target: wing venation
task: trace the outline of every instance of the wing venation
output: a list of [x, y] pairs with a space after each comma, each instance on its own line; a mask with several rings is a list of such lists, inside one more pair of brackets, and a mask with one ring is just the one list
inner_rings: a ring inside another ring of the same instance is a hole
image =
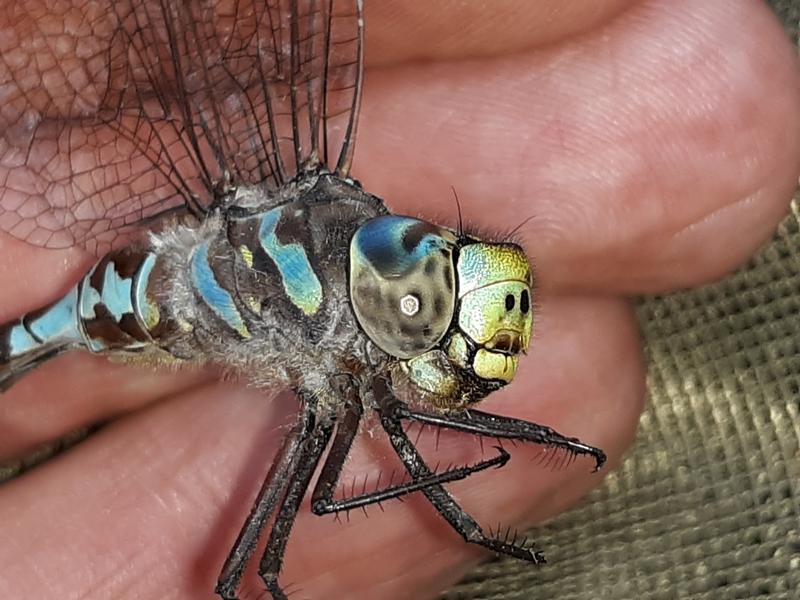
[[[8, 82], [0, 118], [0, 229], [32, 244], [53, 248], [80, 245], [100, 254], [159, 222], [165, 214], [188, 214], [201, 217], [220, 195], [241, 184], [260, 184], [273, 191], [303, 170], [324, 165], [346, 177], [351, 164], [363, 65], [363, 10], [360, 0], [111, 0], [108, 5], [87, 7], [86, 26], [74, 30], [74, 55], [61, 56], [61, 80], [46, 72], [32, 78], [19, 68], [19, 52], [13, 56], [0, 45], [0, 78]], [[44, 40], [33, 39], [17, 46], [30, 54], [30, 64], [37, 64]], [[18, 26], [36, 32], [34, 15], [24, 15]]]

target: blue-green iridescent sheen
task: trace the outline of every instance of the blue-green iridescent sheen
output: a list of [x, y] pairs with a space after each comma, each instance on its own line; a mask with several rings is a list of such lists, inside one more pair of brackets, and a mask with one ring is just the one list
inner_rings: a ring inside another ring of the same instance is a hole
[[292, 303], [307, 315], [314, 315], [319, 309], [323, 300], [323, 292], [321, 284], [309, 261], [306, 251], [301, 244], [297, 243], [282, 244], [276, 234], [276, 229], [282, 210], [277, 208], [267, 212], [262, 218], [259, 234], [259, 239], [263, 249], [274, 262], [280, 273], [284, 290]]
[[249, 337], [249, 332], [236, 306], [230, 293], [219, 284], [209, 264], [209, 242], [204, 242], [197, 247], [191, 258], [191, 276], [193, 285], [206, 304], [233, 329], [244, 337]]

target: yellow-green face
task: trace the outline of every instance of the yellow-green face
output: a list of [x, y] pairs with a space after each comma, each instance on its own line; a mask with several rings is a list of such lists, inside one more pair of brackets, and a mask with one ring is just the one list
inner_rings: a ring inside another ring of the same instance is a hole
[[[458, 262], [459, 294], [458, 329], [479, 347], [471, 365], [477, 375], [484, 379], [497, 379], [510, 382], [516, 371], [519, 353], [526, 351], [530, 343], [533, 322], [532, 299], [532, 279], [530, 265], [523, 251], [517, 245], [503, 245], [484, 243], [477, 243], [462, 248]], [[455, 333], [449, 345], [448, 353], [458, 355], [462, 342], [457, 340], [459, 333]]]
[[495, 244], [479, 242], [462, 247], [458, 256], [457, 269], [458, 290], [455, 326], [444, 340], [442, 348], [435, 348], [405, 362], [405, 374], [415, 385], [432, 395], [443, 408], [461, 406], [478, 400], [495, 389], [512, 381], [517, 371], [519, 354], [525, 352], [530, 344], [533, 322], [532, 289], [532, 273], [528, 259], [520, 247], [512, 244]]

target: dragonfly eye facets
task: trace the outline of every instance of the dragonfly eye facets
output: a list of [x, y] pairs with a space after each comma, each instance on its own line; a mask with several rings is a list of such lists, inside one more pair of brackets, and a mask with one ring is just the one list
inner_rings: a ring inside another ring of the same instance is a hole
[[448, 230], [413, 218], [389, 215], [372, 219], [360, 227], [353, 237], [350, 247], [350, 294], [353, 308], [360, 325], [372, 341], [386, 353], [396, 358], [407, 359], [418, 356], [437, 345], [444, 337], [453, 319], [456, 299], [454, 252], [457, 237]]

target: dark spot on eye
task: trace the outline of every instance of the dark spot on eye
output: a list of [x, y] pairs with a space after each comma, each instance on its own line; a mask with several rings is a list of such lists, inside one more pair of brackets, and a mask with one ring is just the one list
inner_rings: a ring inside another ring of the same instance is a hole
[[423, 299], [424, 295], [420, 290], [413, 289], [406, 293], [414, 296], [418, 301], [418, 310], [416, 314], [421, 313], [425, 307], [425, 304]]
[[406, 337], [419, 338], [422, 328], [416, 325], [401, 322], [399, 328], [401, 334]]
[[437, 294], [434, 301], [434, 312], [436, 316], [441, 316], [443, 311], [444, 305], [444, 300], [442, 296]]
[[367, 285], [357, 287], [356, 291], [357, 297], [362, 299], [362, 302], [371, 304], [376, 307], [380, 307], [383, 303], [383, 297], [381, 291], [377, 286]]
[[422, 332], [424, 337], [430, 337], [432, 330], [430, 326], [431, 325], [427, 325], [423, 328]]
[[515, 299], [514, 295], [510, 294], [508, 294], [505, 298], [505, 307], [507, 311], [509, 311], [513, 310], [515, 303]]
[[438, 235], [438, 228], [434, 225], [421, 220], [407, 227], [403, 235], [401, 242], [404, 249], [410, 255], [423, 239], [427, 235]]
[[527, 314], [530, 309], [530, 299], [529, 295], [528, 290], [523, 290], [520, 301], [520, 309], [523, 314]]
[[444, 265], [442, 274], [444, 278], [446, 287], [448, 291], [452, 291], [453, 285], [452, 274], [452, 270], [450, 264]]
[[424, 274], [429, 277], [433, 275], [436, 266], [433, 258], [429, 258], [425, 264], [424, 270]]

